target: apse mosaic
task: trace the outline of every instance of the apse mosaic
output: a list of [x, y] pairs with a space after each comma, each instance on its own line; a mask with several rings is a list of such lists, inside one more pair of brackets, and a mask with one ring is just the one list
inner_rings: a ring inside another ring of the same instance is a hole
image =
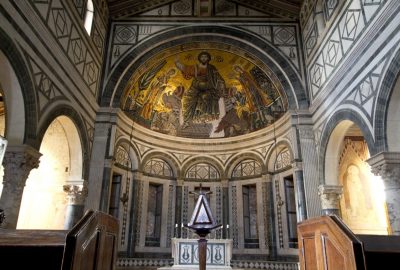
[[183, 46], [174, 47], [162, 52], [145, 63], [135, 71], [127, 84], [121, 106], [124, 111], [137, 123], [152, 130], [162, 133], [180, 137], [199, 138], [207, 138], [230, 137], [246, 134], [269, 126], [283, 115], [287, 107], [287, 100], [281, 84], [275, 74], [262, 62], [240, 49], [231, 46], [211, 43], [194, 43]]

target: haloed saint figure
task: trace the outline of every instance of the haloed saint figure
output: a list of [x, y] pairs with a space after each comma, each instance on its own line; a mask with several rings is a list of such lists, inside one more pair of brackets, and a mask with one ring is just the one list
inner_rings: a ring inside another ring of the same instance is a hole
[[218, 119], [220, 114], [219, 109], [219, 100], [225, 90], [225, 82], [215, 66], [209, 63], [211, 59], [211, 55], [207, 52], [204, 51], [199, 53], [198, 58], [199, 63], [192, 65], [186, 65], [180, 62], [177, 58], [174, 65], [181, 71], [185, 79], [189, 80], [192, 79], [191, 85], [182, 98], [182, 102], [183, 118], [184, 122], [181, 128], [186, 128], [191, 123], [202, 123]]

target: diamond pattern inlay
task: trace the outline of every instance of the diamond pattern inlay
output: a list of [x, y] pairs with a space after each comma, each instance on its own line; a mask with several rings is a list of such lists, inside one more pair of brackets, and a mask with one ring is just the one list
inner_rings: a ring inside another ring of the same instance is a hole
[[134, 28], [132, 27], [124, 26], [120, 26], [122, 27], [118, 27], [116, 31], [116, 42], [119, 43], [129, 43], [134, 42], [137, 34]]
[[293, 45], [294, 42], [295, 44], [294, 30], [293, 28], [283, 27], [279, 27], [281, 28], [276, 28], [274, 29], [275, 39], [275, 44], [286, 45]]
[[56, 33], [57, 37], [62, 37], [67, 35], [67, 29], [66, 24], [67, 26], [66, 19], [66, 15], [64, 10], [60, 9], [54, 9], [52, 12], [54, 17]]
[[315, 65], [312, 72], [312, 83], [317, 86], [321, 86], [322, 82], [323, 68], [323, 66], [319, 64], [315, 64]]
[[87, 73], [88, 83], [91, 84], [95, 83], [97, 79], [97, 66], [92, 62], [87, 65]]
[[343, 35], [343, 38], [354, 40], [356, 33], [357, 25], [359, 20], [360, 14], [360, 12], [358, 11], [349, 11], [346, 15], [345, 23], [345, 27]]
[[83, 60], [82, 43], [81, 39], [72, 39], [71, 41], [71, 45], [74, 59], [74, 63], [76, 64], [82, 61]]
[[327, 55], [325, 61], [328, 64], [332, 66], [334, 66], [336, 65], [338, 53], [340, 45], [339, 42], [335, 41], [329, 41], [328, 46], [327, 44], [328, 48]]

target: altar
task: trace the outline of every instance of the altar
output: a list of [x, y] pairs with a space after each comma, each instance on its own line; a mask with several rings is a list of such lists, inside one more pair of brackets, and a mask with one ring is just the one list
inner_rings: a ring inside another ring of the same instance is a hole
[[[170, 267], [166, 267], [158, 268], [160, 270], [165, 270], [169, 269], [174, 270], [184, 270], [199, 269], [198, 250], [198, 243], [196, 239], [172, 238], [172, 256], [174, 260], [174, 265]], [[207, 249], [206, 264], [207, 270], [232, 270], [230, 263], [232, 256], [232, 239], [208, 239], [207, 244]]]

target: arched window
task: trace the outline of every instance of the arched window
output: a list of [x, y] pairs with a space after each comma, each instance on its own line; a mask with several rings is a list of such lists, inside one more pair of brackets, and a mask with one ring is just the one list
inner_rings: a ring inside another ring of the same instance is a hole
[[118, 146], [115, 159], [116, 159], [116, 163], [117, 163], [123, 166], [127, 167], [131, 167], [131, 163], [129, 155], [127, 151], [122, 146]]
[[260, 163], [255, 160], [250, 159], [246, 159], [246, 160], [241, 161], [234, 169], [232, 173], [232, 177], [235, 178], [247, 177], [252, 176], [256, 176], [261, 175], [262, 170], [261, 167]]
[[147, 162], [144, 168], [144, 172], [150, 175], [158, 176], [171, 177], [173, 176], [173, 172], [171, 168], [168, 163], [167, 164], [164, 160], [156, 158], [153, 158]]
[[213, 180], [221, 178], [220, 177], [218, 170], [213, 166], [209, 164], [205, 163], [198, 163], [189, 168], [186, 173], [185, 177], [188, 179], [210, 180]]
[[94, 16], [94, 7], [93, 2], [92, 0], [88, 0], [87, 2], [86, 13], [84, 22], [84, 26], [86, 30], [89, 35], [91, 34], [92, 25]]
[[285, 168], [291, 165], [291, 156], [288, 148], [283, 148], [278, 154], [276, 158], [274, 169], [276, 170], [280, 170]]

